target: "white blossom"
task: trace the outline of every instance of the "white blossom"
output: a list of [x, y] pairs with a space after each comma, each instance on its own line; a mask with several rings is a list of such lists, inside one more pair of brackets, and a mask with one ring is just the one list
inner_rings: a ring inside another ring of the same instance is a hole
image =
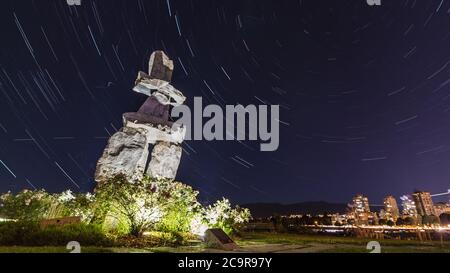
[[72, 192], [71, 190], [67, 190], [67, 191], [61, 193], [58, 198], [58, 201], [64, 203], [71, 201], [75, 199], [75, 197]]

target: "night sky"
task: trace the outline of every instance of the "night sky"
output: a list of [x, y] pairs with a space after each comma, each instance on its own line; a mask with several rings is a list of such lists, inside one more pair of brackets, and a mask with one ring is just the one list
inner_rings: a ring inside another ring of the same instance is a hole
[[135, 112], [147, 97], [131, 91], [138, 71], [147, 69], [148, 58], [153, 50], [162, 49], [175, 61], [175, 73], [172, 83], [188, 97], [187, 104], [192, 104], [194, 96], [202, 96], [204, 103], [225, 104], [280, 104], [280, 149], [275, 152], [259, 152], [259, 142], [222, 142], [190, 141], [185, 143], [178, 179], [200, 190], [202, 201], [209, 202], [225, 196], [238, 203], [259, 202], [296, 202], [318, 200], [347, 203], [356, 192], [366, 194], [372, 203], [380, 203], [386, 194], [398, 196], [420, 189], [440, 194], [450, 188], [450, 0], [383, 0], [380, 7], [368, 6], [365, 0], [276, 0], [240, 1], [191, 0], [83, 0], [80, 7], [69, 7], [65, 0], [12, 0], [2, 2], [0, 13], [1, 44], [0, 50], [0, 191], [44, 188], [52, 192], [68, 189], [85, 192], [93, 189], [95, 166], [110, 136], [122, 126], [122, 112]]

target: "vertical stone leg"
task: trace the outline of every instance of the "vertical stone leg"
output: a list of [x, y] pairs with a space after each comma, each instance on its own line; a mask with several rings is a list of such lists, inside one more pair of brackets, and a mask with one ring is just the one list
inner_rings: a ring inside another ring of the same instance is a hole
[[159, 178], [175, 179], [180, 162], [182, 153], [182, 148], [177, 144], [170, 143], [166, 142], [157, 142], [154, 147], [151, 155], [151, 159], [146, 174], [151, 177], [161, 179]]
[[110, 179], [119, 174], [125, 174], [131, 181], [141, 179], [144, 173], [149, 154], [148, 147], [148, 143], [145, 130], [125, 127], [120, 131], [118, 132], [111, 137], [105, 150], [98, 162], [95, 176], [95, 180], [99, 183], [106, 182]]

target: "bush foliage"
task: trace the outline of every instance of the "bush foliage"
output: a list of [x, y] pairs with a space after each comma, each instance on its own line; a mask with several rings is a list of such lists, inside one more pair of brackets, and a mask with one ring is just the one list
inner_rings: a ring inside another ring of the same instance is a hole
[[[94, 194], [75, 194], [69, 191], [58, 194], [49, 194], [43, 190], [37, 191], [23, 191], [17, 194], [8, 193], [0, 196], [0, 215], [25, 223], [24, 228], [37, 232], [36, 238], [45, 237], [48, 231], [36, 230], [36, 224], [29, 224], [29, 222], [38, 222], [43, 219], [47, 219], [74, 216], [79, 216], [85, 226], [89, 225], [96, 228], [93, 232], [94, 237], [99, 236], [101, 230], [120, 236], [129, 235], [140, 237], [146, 232], [158, 232], [170, 234], [174, 238], [178, 238], [182, 234], [192, 234], [201, 235], [209, 228], [223, 228], [228, 234], [238, 231], [241, 226], [251, 218], [250, 213], [247, 209], [233, 208], [228, 200], [224, 199], [206, 207], [201, 205], [197, 199], [198, 193], [189, 186], [181, 183], [168, 180], [159, 180], [146, 177], [141, 180], [130, 183], [124, 175], [119, 175], [109, 181], [99, 184], [96, 189]], [[57, 229], [55, 237], [65, 238], [64, 236], [73, 231], [69, 229]], [[5, 242], [12, 238], [18, 239], [14, 234], [21, 231], [20, 227], [9, 231], [9, 237], [3, 237]], [[3, 227], [7, 229], [15, 224], [7, 223]], [[55, 238], [56, 242], [60, 242], [59, 238]], [[79, 230], [80, 234], [86, 234]], [[87, 240], [90, 238], [81, 238]]]
[[110, 218], [114, 218], [119, 226], [125, 226], [130, 234], [140, 237], [146, 231], [153, 230], [157, 230], [169, 232], [189, 232], [189, 221], [197, 211], [199, 207], [196, 197], [198, 193], [188, 186], [180, 183], [166, 180], [153, 180], [148, 177], [130, 184], [124, 176], [118, 176], [112, 180], [98, 186], [96, 190], [96, 196], [99, 203], [97, 207], [105, 219]]
[[33, 222], [4, 222], [0, 224], [0, 245], [5, 246], [14, 246], [18, 245], [23, 246], [64, 246], [71, 241], [78, 241], [81, 245], [98, 246], [112, 246], [114, 242], [105, 235], [100, 227], [95, 225], [79, 224], [70, 225], [62, 227], [52, 226], [44, 228], [40, 227], [39, 223]]
[[50, 209], [56, 201], [54, 197], [48, 193], [43, 190], [35, 191], [24, 190], [16, 195], [14, 195], [10, 192], [7, 193], [0, 196], [0, 214], [7, 218], [12, 219], [23, 221], [33, 221], [43, 219], [49, 216]]

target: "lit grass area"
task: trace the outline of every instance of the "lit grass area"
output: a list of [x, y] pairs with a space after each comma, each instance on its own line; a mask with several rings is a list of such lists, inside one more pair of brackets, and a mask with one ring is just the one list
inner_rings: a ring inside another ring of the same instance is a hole
[[[447, 247], [433, 246], [384, 246], [382, 245], [381, 249], [381, 253], [389, 254], [390, 253], [450, 253], [450, 248]], [[370, 251], [361, 246], [339, 245], [334, 246], [319, 252], [322, 253], [369, 253]]]
[[[5, 254], [9, 253], [16, 254], [48, 254], [59, 253], [63, 254], [65, 253], [70, 254], [70, 251], [63, 247], [43, 246], [45, 247], [4, 247], [0, 246], [0, 254]], [[138, 248], [114, 247], [110, 248], [94, 247], [82, 247], [81, 253], [93, 254], [110, 253], [152, 253], [156, 252], [150, 249]]]
[[423, 242], [411, 240], [402, 240], [386, 239], [380, 240], [349, 237], [328, 236], [318, 235], [313, 235], [282, 233], [243, 233], [241, 236], [235, 239], [239, 244], [243, 246], [255, 244], [294, 244], [298, 245], [309, 244], [346, 245], [354, 245], [359, 247], [362, 246], [366, 246], [369, 241], [378, 241], [381, 245], [385, 246], [400, 247], [398, 246], [425, 247], [437, 247], [450, 250], [450, 242], [445, 242], [442, 246], [440, 242]]
[[[233, 238], [242, 247], [236, 252], [247, 253], [350, 253], [368, 253], [371, 251], [366, 249], [367, 243], [374, 240], [349, 237], [339, 237], [315, 235], [276, 233], [244, 233], [238, 238]], [[200, 241], [183, 246], [137, 247], [112, 247], [108, 248], [94, 247], [82, 247], [81, 252], [84, 253], [204, 253], [217, 252], [217, 250], [206, 248]], [[450, 242], [446, 242], [442, 245], [438, 242], [430, 242], [422, 243], [418, 241], [394, 240], [379, 240], [382, 253], [450, 253]], [[0, 253], [68, 253], [71, 252], [64, 247], [52, 247], [0, 247]], [[220, 254], [225, 251], [219, 251]]]
[[[53, 247], [49, 246], [43, 247], [25, 247], [19, 246], [21, 247], [0, 247], [0, 253], [69, 253], [71, 252], [64, 247]], [[84, 247], [86, 248], [82, 248], [82, 252], [85, 253], [113, 253], [116, 252], [112, 249], [107, 248], [91, 247]]]

